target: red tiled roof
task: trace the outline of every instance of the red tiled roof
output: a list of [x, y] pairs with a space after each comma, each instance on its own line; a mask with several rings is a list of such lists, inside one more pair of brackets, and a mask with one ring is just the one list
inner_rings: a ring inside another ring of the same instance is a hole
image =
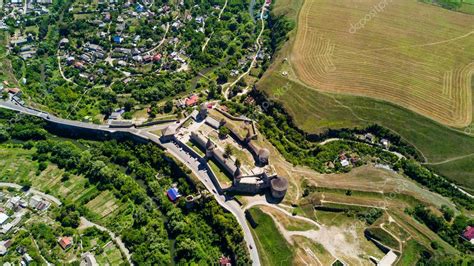
[[162, 54], [157, 54], [153, 56], [153, 60], [156, 61], [160, 61], [162, 56], [160, 55]]
[[219, 260], [219, 264], [224, 266], [226, 265], [230, 265], [231, 263], [231, 262], [230, 258], [226, 257], [221, 257]]
[[72, 243], [72, 237], [62, 237], [59, 241], [60, 246], [64, 249], [68, 248]]
[[191, 97], [187, 98], [185, 102], [186, 106], [190, 106], [194, 105], [198, 102], [199, 98], [197, 95], [192, 95]]
[[468, 225], [463, 233], [464, 238], [465, 238], [470, 241], [472, 239], [474, 239], [474, 227], [469, 226]]
[[11, 93], [15, 94], [21, 91], [20, 90], [19, 88], [8, 88], [8, 91]]

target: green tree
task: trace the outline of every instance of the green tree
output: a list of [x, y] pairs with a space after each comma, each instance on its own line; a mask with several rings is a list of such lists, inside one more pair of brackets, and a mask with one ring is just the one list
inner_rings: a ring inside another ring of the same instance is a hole
[[165, 109], [163, 109], [165, 113], [167, 113], [171, 112], [173, 108], [173, 104], [172, 100], [169, 100], [165, 103], [164, 108]]
[[228, 158], [231, 156], [232, 156], [233, 152], [233, 148], [229, 145], [231, 144], [227, 144], [225, 147], [224, 151], [224, 155], [227, 159]]
[[230, 134], [230, 130], [225, 126], [221, 126], [219, 129], [219, 137], [221, 138], [225, 138]]
[[441, 207], [441, 211], [443, 214], [444, 219], [448, 222], [449, 222], [453, 219], [454, 215], [454, 211], [451, 209], [446, 205], [442, 205]]

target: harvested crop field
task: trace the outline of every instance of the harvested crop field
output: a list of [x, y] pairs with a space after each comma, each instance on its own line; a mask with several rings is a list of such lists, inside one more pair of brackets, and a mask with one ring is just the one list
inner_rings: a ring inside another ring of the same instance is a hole
[[474, 16], [458, 12], [454, 12], [413, 0], [362, 0], [358, 1], [336, 0], [307, 0], [303, 5], [298, 21], [298, 28], [290, 59], [291, 64], [298, 78], [308, 85], [323, 91], [371, 97], [391, 102], [409, 109], [446, 125], [457, 127], [468, 126], [472, 121], [472, 76], [474, 72]]

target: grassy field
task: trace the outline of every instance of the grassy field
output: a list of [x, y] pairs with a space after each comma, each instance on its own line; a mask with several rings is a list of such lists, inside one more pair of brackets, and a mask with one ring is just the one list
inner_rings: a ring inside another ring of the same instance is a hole
[[226, 173], [224, 169], [222, 168], [212, 160], [209, 160], [208, 163], [210, 167], [216, 176], [220, 184], [224, 187], [230, 186], [232, 184], [232, 180], [231, 179]]
[[399, 249], [399, 242], [384, 230], [381, 228], [376, 227], [372, 227], [367, 229], [367, 230], [373, 238], [379, 241], [383, 244], [391, 248], [392, 249]]
[[[392, 218], [387, 220], [387, 216], [382, 217], [374, 223], [374, 226], [384, 222], [384, 228], [403, 240], [410, 238], [415, 239], [420, 243], [428, 247], [433, 239], [438, 242], [449, 253], [457, 253], [458, 251], [444, 241], [437, 235], [428, 228], [416, 221], [411, 217], [402, 211], [407, 207], [414, 206], [396, 197], [390, 197], [390, 200], [385, 200], [375, 196], [371, 196], [370, 194], [364, 195], [353, 192], [353, 196], [346, 196], [342, 193], [332, 192], [325, 192], [323, 193], [317, 192], [299, 202], [298, 213], [316, 221], [326, 226], [335, 226], [339, 227], [349, 226], [360, 220], [353, 216], [354, 212], [367, 210], [371, 209], [363, 206], [382, 206], [386, 208], [385, 213]], [[318, 203], [322, 199], [324, 199], [324, 206], [340, 208], [346, 208], [352, 210], [352, 214], [350, 213], [315, 210], [313, 205]], [[362, 235], [359, 239], [365, 239]]]
[[[421, 186], [397, 173], [367, 166], [354, 169], [350, 173], [338, 174], [330, 174], [306, 176], [307, 183], [315, 188], [321, 193], [342, 197], [341, 200], [345, 201], [344, 198], [350, 201], [360, 198], [361, 200], [376, 199], [386, 201], [383, 199], [390, 195], [390, 203], [393, 204], [395, 199], [403, 202], [402, 207], [409, 203], [413, 207], [420, 203], [436, 206], [438, 209], [443, 205], [447, 205], [454, 209], [455, 205], [448, 199], [422, 188]], [[352, 191], [351, 197], [346, 195], [347, 189]]]
[[401, 256], [396, 265], [405, 266], [417, 265], [416, 264], [419, 259], [420, 259], [421, 255], [420, 255], [423, 250], [425, 250], [425, 248], [417, 242], [415, 240], [411, 239], [405, 244], [403, 248], [404, 250]]
[[336, 259], [320, 244], [312, 241], [304, 237], [294, 236], [295, 242], [297, 247], [295, 255], [295, 259], [293, 265], [331, 265]]
[[[294, 120], [297, 126], [310, 133], [321, 133], [330, 128], [334, 129], [343, 128], [363, 127], [373, 123], [379, 124], [395, 132], [419, 150], [429, 163], [438, 163], [461, 156], [474, 154], [474, 139], [463, 133], [453, 130], [415, 113], [386, 102], [375, 100], [369, 98], [320, 92], [276, 74], [278, 73], [268, 74], [258, 85], [263, 90], [273, 99], [283, 104], [286, 110]], [[469, 178], [460, 173], [453, 175], [457, 170], [448, 171], [439, 165], [439, 172], [464, 187], [470, 187]], [[466, 163], [462, 172], [474, 173], [474, 164]], [[282, 97], [275, 97], [276, 92], [285, 86], [289, 88]]]
[[[309, 0], [304, 3], [298, 19], [298, 29], [290, 60], [297, 77], [307, 84], [322, 91], [365, 96], [388, 101], [400, 105], [444, 124], [459, 127], [468, 126], [472, 119], [472, 100], [471, 77], [474, 72], [474, 30], [465, 25], [474, 25], [474, 17], [457, 12], [452, 12], [435, 6], [423, 4], [413, 0], [403, 0], [387, 3], [381, 9], [379, 0], [367, 0], [356, 3], [339, 0]], [[378, 5], [379, 10], [373, 9]]]
[[[290, 33], [290, 41], [283, 46], [272, 65], [257, 85], [259, 89], [265, 92], [272, 100], [282, 103], [298, 127], [310, 133], [322, 133], [329, 129], [361, 127], [376, 123], [393, 131], [418, 149], [428, 163], [438, 163], [434, 169], [467, 190], [472, 190], [473, 185], [470, 180], [474, 180], [474, 164], [470, 163], [469, 157], [464, 159], [459, 157], [474, 154], [474, 138], [469, 137], [465, 132], [474, 132], [471, 127], [459, 130], [450, 128], [445, 126], [417, 113], [388, 102], [371, 98], [338, 93], [323, 92], [320, 87], [310, 87], [299, 81], [292, 67], [294, 63], [286, 58], [292, 58], [293, 46], [297, 30]], [[286, 15], [289, 20], [296, 21], [301, 1], [294, 1], [280, 0], [275, 2], [273, 10], [276, 15]], [[436, 13], [450, 12], [452, 16], [467, 16], [461, 13], [451, 12], [438, 7], [419, 3], [420, 7], [432, 9]], [[399, 5], [397, 1], [390, 12], [396, 12]], [[472, 43], [472, 37], [465, 41], [467, 45]], [[365, 27], [360, 34], [368, 34]], [[369, 30], [376, 25], [367, 25]], [[282, 72], [287, 72], [288, 76], [283, 76]], [[377, 24], [375, 20], [368, 24]], [[446, 160], [453, 160], [444, 165]], [[313, 13], [323, 13], [319, 10]], [[340, 7], [335, 5], [335, 10]], [[401, 94], [408, 96], [405, 92]], [[459, 169], [459, 164], [463, 165]]]
[[448, 177], [456, 183], [461, 185], [463, 189], [472, 194], [474, 194], [474, 154], [473, 156], [469, 156], [462, 159], [456, 160], [449, 162], [441, 164], [431, 165], [427, 165], [431, 168], [437, 172], [442, 174]]
[[97, 263], [100, 265], [121, 265], [126, 264], [126, 261], [124, 260], [120, 251], [113, 243], [110, 243], [104, 248], [104, 252], [102, 253], [98, 256], [96, 256]]
[[255, 208], [249, 210], [258, 225], [255, 229], [252, 230], [259, 253], [262, 265], [292, 265], [293, 255], [292, 248], [285, 239], [279, 232], [271, 217], [260, 210]]
[[318, 230], [318, 229], [315, 225], [308, 222], [296, 219], [294, 219], [284, 214], [280, 211], [270, 207], [264, 206], [259, 207], [268, 214], [269, 213], [275, 217], [287, 231], [299, 231]]

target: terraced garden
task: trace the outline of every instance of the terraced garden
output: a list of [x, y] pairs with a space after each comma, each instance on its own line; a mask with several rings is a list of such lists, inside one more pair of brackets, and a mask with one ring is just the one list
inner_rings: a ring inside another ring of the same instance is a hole
[[37, 175], [38, 162], [31, 160], [34, 150], [27, 150], [19, 148], [13, 148], [3, 145], [0, 150], [1, 159], [0, 160], [0, 182], [22, 183], [31, 182], [32, 187], [57, 197], [71, 202], [84, 204], [91, 212], [95, 217], [103, 223], [107, 220], [113, 220], [117, 218], [117, 214], [126, 209], [126, 204], [120, 204], [113, 194], [108, 191], [104, 191], [100, 192], [94, 185], [90, 185], [85, 177], [69, 174], [66, 181], [64, 170], [60, 169], [55, 165], [51, 164]]

